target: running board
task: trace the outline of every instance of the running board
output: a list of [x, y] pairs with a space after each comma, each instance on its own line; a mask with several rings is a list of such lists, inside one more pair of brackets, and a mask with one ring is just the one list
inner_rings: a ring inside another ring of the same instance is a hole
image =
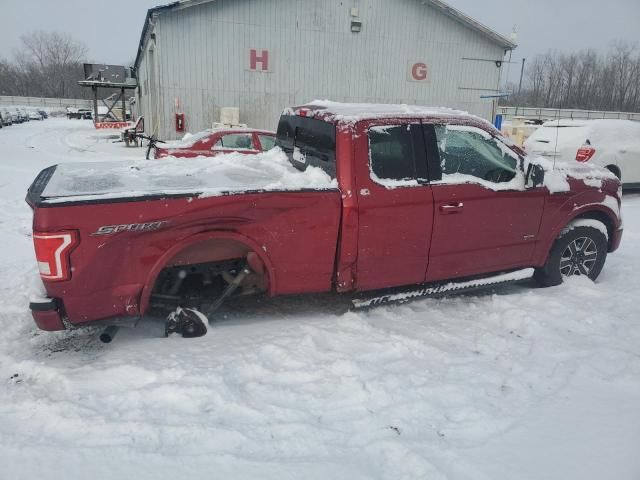
[[425, 297], [435, 297], [445, 295], [449, 293], [462, 293], [491, 286], [506, 284], [527, 279], [532, 277], [534, 270], [530, 268], [477, 279], [436, 284], [421, 287], [417, 289], [410, 289], [403, 291], [394, 290], [395, 292], [373, 297], [358, 299], [354, 299], [352, 302], [355, 309], [361, 309], [393, 303], [403, 303], [416, 298]]

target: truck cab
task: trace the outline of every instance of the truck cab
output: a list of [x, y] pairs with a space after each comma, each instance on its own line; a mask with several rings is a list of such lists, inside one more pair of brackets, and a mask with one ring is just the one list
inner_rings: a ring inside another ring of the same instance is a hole
[[[365, 290], [466, 277], [544, 264], [553, 242], [572, 219], [585, 215], [601, 220], [607, 227], [609, 252], [617, 248], [621, 235], [619, 184], [613, 176], [598, 168], [550, 167], [549, 180], [559, 177], [567, 183], [557, 191], [536, 178], [535, 172], [544, 171], [543, 167], [484, 120], [458, 111], [420, 107], [315, 102], [290, 109], [282, 116], [278, 130], [278, 143], [298, 169], [313, 164], [337, 176], [343, 196], [343, 214], [338, 266], [338, 290]], [[604, 186], [600, 191], [587, 185], [591, 177]]]

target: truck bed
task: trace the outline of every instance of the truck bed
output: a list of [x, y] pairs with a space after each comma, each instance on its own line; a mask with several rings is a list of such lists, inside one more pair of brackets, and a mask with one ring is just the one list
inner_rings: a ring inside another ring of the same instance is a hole
[[149, 295], [155, 277], [165, 265], [181, 263], [194, 264], [213, 261], [212, 253], [221, 252], [221, 259], [244, 257], [248, 251], [255, 251], [269, 268], [268, 294], [278, 294], [329, 291], [332, 285], [341, 215], [341, 195], [334, 181], [320, 169], [310, 168], [303, 173], [291, 166], [283, 155], [277, 152], [251, 156], [239, 154], [207, 159], [63, 164], [43, 170], [29, 190], [28, 201], [34, 209], [34, 232], [74, 231], [80, 243], [69, 253], [73, 274], [69, 281], [45, 283], [48, 297], [56, 299], [70, 323], [79, 324], [92, 320], [142, 315], [148, 307]]
[[319, 168], [311, 167], [302, 172], [293, 167], [279, 148], [268, 152], [255, 155], [228, 154], [212, 158], [147, 160], [141, 161], [89, 162], [60, 164], [44, 170], [34, 182], [29, 190], [29, 200], [32, 205], [40, 206], [107, 201], [129, 201], [138, 199], [182, 197], [189, 196], [205, 197], [254, 192], [328, 190], [336, 189], [338, 184]]

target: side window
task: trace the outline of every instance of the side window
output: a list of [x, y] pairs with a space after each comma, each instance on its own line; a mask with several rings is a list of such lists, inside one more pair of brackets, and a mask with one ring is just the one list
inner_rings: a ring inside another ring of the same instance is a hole
[[273, 149], [275, 146], [276, 141], [275, 137], [267, 135], [258, 135], [260, 143], [261, 143], [263, 151], [267, 151]]
[[494, 183], [504, 183], [509, 182], [516, 176], [518, 161], [517, 155], [491, 135], [483, 130], [475, 127], [458, 125], [436, 125], [435, 128], [443, 178], [455, 175], [466, 175], [471, 176]]
[[214, 147], [214, 149], [241, 149], [254, 150], [255, 148], [252, 134], [228, 134], [221, 137]]
[[370, 165], [371, 171], [375, 176], [374, 180], [392, 180], [399, 181], [416, 179], [416, 169], [414, 147], [410, 125], [402, 125], [398, 126], [377, 126], [369, 129], [369, 139]]

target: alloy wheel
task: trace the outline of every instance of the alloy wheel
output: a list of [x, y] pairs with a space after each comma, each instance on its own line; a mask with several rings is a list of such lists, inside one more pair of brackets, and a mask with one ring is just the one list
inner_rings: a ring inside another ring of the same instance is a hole
[[560, 262], [560, 273], [566, 277], [576, 275], [581, 275], [588, 276], [596, 263], [598, 257], [598, 253], [596, 244], [590, 237], [580, 237], [569, 243], [562, 255]]

